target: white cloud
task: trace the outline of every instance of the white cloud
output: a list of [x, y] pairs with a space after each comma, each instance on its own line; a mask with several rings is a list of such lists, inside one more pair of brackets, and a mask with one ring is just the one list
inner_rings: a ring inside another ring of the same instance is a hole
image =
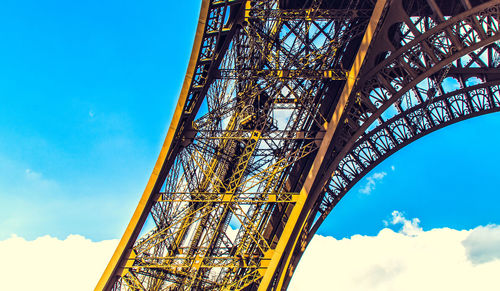
[[486, 227], [481, 226], [474, 229], [470, 234], [462, 243], [465, 248], [468, 257], [473, 263], [478, 264], [484, 263], [492, 261], [496, 259], [500, 259], [500, 226], [494, 225], [487, 225]]
[[375, 188], [377, 182], [382, 180], [387, 174], [386, 172], [377, 172], [366, 178], [367, 181], [364, 187], [360, 189], [359, 190], [360, 193], [366, 194], [370, 194]]
[[402, 224], [402, 227], [399, 232], [406, 235], [413, 236], [417, 235], [423, 231], [421, 227], [419, 225], [420, 221], [418, 218], [414, 218], [410, 220], [405, 218], [403, 213], [400, 212], [395, 210], [396, 211], [391, 212], [392, 218], [390, 222], [383, 221], [386, 226], [389, 224], [393, 225]]
[[292, 113], [292, 111], [287, 109], [275, 109], [273, 112], [273, 117], [276, 123], [276, 126], [280, 129], [284, 129], [286, 126], [289, 120]]
[[0, 266], [0, 280], [2, 284], [1, 290], [52, 290], [56, 291], [61, 290], [93, 290], [119, 240], [110, 240], [98, 242], [93, 242], [79, 235], [70, 235], [64, 241], [49, 236], [45, 236], [29, 241], [14, 235], [8, 239], [0, 242], [0, 257], [2, 262]]
[[[500, 226], [492, 225], [478, 227], [472, 230], [457, 230], [446, 228], [424, 231], [420, 228], [418, 219], [407, 219], [400, 211], [393, 211], [391, 220], [386, 224], [403, 226], [399, 232], [386, 228], [382, 229], [377, 236], [369, 236], [355, 235], [348, 239], [338, 240], [332, 237], [316, 235], [304, 255], [288, 290], [357, 290], [361, 291], [396, 290], [414, 291], [419, 290], [500, 290], [500, 278], [497, 273], [500, 268]], [[119, 240], [112, 240], [93, 242], [79, 235], [70, 235], [64, 241], [46, 235], [30, 242], [16, 235], [0, 242], [0, 279], [2, 283], [2, 290], [49, 290], [53, 291], [72, 290], [93, 290]]]
[[393, 171], [395, 171], [395, 166], [393, 164], [391, 167], [392, 172]]
[[[500, 277], [497, 273], [500, 269], [500, 226], [478, 227], [472, 230], [457, 230], [446, 228], [423, 231], [418, 224], [418, 219], [407, 219], [399, 212], [395, 210], [389, 223], [403, 225], [399, 233], [384, 227], [377, 236], [366, 236], [356, 235], [348, 239], [338, 240], [332, 237], [315, 235], [302, 259], [292, 280], [289, 290], [364, 290], [372, 291], [387, 290], [403, 290], [407, 291], [420, 290], [500, 290]], [[486, 258], [478, 262], [477, 257]]]
[[[93, 290], [113, 253], [118, 243], [118, 239], [94, 242], [79, 235], [70, 235], [64, 241], [50, 236], [45, 236], [29, 241], [13, 234], [11, 237], [0, 242], [0, 280], [2, 284], [1, 290], [10, 290], [23, 291], [27, 290], [74, 291], [84, 291]], [[237, 231], [229, 227], [228, 231], [231, 238], [236, 237]]]
[[236, 238], [238, 233], [239, 229], [234, 229], [230, 226], [229, 226], [226, 231], [228, 238], [229, 238], [233, 241], [235, 241]]

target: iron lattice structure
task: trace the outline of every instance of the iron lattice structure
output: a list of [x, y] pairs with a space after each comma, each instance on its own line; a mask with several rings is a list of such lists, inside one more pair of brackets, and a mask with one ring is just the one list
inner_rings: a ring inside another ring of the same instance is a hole
[[[422, 136], [453, 123], [476, 116], [497, 111], [500, 107], [500, 62], [499, 31], [500, 1], [450, 0], [340, 0], [332, 1], [304, 0], [261, 1], [253, 0], [203, 0], [192, 55], [177, 108], [157, 163], [136, 211], [96, 290], [152, 290], [219, 289], [276, 290], [286, 288], [302, 254], [315, 232], [336, 204], [357, 181], [388, 156]], [[154, 226], [148, 231], [142, 230], [148, 218]]]

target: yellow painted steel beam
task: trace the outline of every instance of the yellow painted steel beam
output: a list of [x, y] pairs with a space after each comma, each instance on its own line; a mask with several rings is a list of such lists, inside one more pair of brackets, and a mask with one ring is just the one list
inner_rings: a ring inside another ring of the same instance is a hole
[[258, 289], [260, 291], [264, 291], [269, 289], [272, 280], [282, 260], [285, 262], [276, 290], [281, 289], [284, 279], [286, 270], [291, 258], [293, 249], [298, 240], [301, 231], [311, 211], [311, 207], [307, 207], [313, 202], [310, 196], [314, 191], [319, 192], [312, 187], [316, 187], [317, 177], [320, 170], [324, 167], [323, 162], [332, 141], [333, 137], [350, 96], [370, 44], [373, 38], [375, 30], [381, 19], [382, 13], [387, 1], [388, 0], [378, 0], [373, 11], [362, 41], [349, 74], [330, 122], [326, 126], [326, 132], [317, 155], [301, 190], [297, 202], [293, 208], [277, 245], [272, 254], [271, 260], [263, 277]]
[[168, 198], [161, 198], [157, 201], [162, 202], [173, 202], [206, 203], [227, 203], [250, 204], [248, 205], [259, 203], [293, 203], [297, 202], [298, 198], [298, 193], [291, 193], [293, 194], [285, 193], [280, 193], [276, 194], [271, 194], [264, 198], [242, 197], [235, 197], [232, 195], [225, 195], [222, 200], [219, 198], [186, 198], [182, 197]]
[[179, 128], [192, 81], [193, 76], [195, 72], [195, 68], [202, 42], [210, 1], [208, 0], [203, 0], [201, 6], [200, 14], [193, 47], [189, 63], [181, 92], [168, 132], [153, 171], [137, 207], [112, 257], [99, 281], [94, 291], [109, 290], [120, 274], [117, 270], [124, 265], [128, 258], [129, 251], [138, 235], [149, 213], [150, 208], [155, 198], [154, 189], [158, 188], [158, 180], [160, 173], [164, 168], [167, 158], [171, 153], [172, 144], [176, 133]]

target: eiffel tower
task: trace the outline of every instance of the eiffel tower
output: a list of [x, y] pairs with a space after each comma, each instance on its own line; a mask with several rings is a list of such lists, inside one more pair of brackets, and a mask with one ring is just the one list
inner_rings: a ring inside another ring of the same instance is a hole
[[500, 111], [500, 1], [463, 0], [203, 0], [190, 61], [174, 115], [158, 159], [138, 206], [114, 254], [95, 290], [285, 290], [304, 251], [318, 228], [343, 196], [365, 175], [387, 157], [419, 138], [438, 129], [472, 117]]

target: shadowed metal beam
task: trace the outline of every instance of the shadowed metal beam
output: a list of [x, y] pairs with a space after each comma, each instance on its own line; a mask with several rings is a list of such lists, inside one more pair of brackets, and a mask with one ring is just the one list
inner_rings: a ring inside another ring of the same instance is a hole
[[[330, 148], [332, 139], [353, 88], [367, 52], [377, 27], [381, 19], [382, 12], [386, 4], [386, 0], [378, 0], [376, 4], [353, 65], [350, 71], [345, 85], [333, 115], [329, 123], [325, 125], [326, 133], [321, 144], [320, 148], [295, 205], [286, 224], [277, 246], [273, 253], [272, 257], [265, 274], [259, 286], [259, 291], [267, 290], [273, 286], [271, 285], [273, 277], [279, 276], [279, 281], [275, 287], [276, 291], [280, 289], [284, 281], [285, 271], [290, 261], [292, 252], [302, 230], [305, 221], [311, 213], [311, 204], [313, 204], [319, 194], [319, 189], [314, 188], [317, 184], [317, 180], [320, 176], [320, 169], [325, 167], [325, 156]], [[282, 274], [279, 274], [278, 269], [282, 270]]]

